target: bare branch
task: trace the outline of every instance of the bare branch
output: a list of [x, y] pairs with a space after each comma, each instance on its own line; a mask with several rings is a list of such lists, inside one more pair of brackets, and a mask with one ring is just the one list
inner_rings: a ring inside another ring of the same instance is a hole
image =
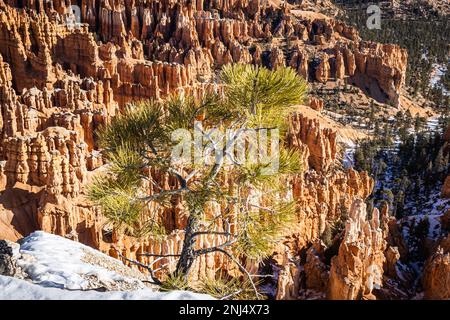
[[232, 260], [238, 267], [241, 272], [245, 274], [248, 278], [256, 295], [257, 298], [260, 298], [261, 296], [257, 289], [255, 284], [252, 278], [252, 276], [242, 265], [235, 257], [225, 250], [221, 248], [216, 248], [217, 250], [215, 251], [218, 251], [222, 253]]
[[235, 292], [225, 296], [219, 299], [222, 300], [226, 300], [234, 296], [239, 294], [240, 293], [244, 291], [244, 289], [240, 289]]
[[168, 257], [178, 257], [181, 255], [179, 254], [160, 254], [144, 253], [139, 253], [136, 255], [140, 256], [153, 257], [163, 257], [161, 258]]
[[196, 257], [200, 255], [206, 254], [218, 251], [218, 249], [222, 249], [231, 245], [238, 241], [236, 240], [238, 239], [232, 239], [234, 240], [230, 240], [218, 246], [211, 247], [209, 248], [199, 249], [195, 251], [194, 252], [194, 256]]
[[154, 272], [150, 267], [138, 261], [131, 259], [128, 258], [121, 254], [119, 250], [115, 247], [113, 247], [120, 257], [125, 260], [136, 265], [146, 269], [147, 270], [148, 270], [153, 281], [153, 284], [160, 285], [162, 285], [162, 283], [154, 274], [155, 270]]
[[194, 232], [192, 235], [192, 237], [194, 237], [202, 235], [217, 235], [232, 236], [236, 236], [229, 232], [211, 231], [197, 231], [199, 232]]
[[194, 170], [184, 179], [187, 181], [188, 181], [198, 173], [198, 170]]
[[180, 173], [174, 169], [170, 167], [168, 171], [176, 176], [176, 177], [180, 183], [181, 187], [180, 189], [184, 190], [187, 189], [187, 183], [186, 179], [184, 179]]
[[149, 177], [144, 175], [140, 175], [142, 179], [143, 179], [150, 182], [152, 185], [156, 187], [160, 190], [164, 190], [163, 188], [156, 183], [152, 177]]
[[172, 263], [174, 262], [172, 261], [167, 263], [166, 263], [157, 269], [154, 270], [154, 272], [156, 272], [166, 268]]
[[174, 195], [179, 194], [190, 189], [186, 188], [183, 187], [178, 189], [172, 190], [165, 190], [155, 194], [148, 196], [140, 198], [139, 199], [139, 200], [148, 202], [157, 200], [165, 196]]

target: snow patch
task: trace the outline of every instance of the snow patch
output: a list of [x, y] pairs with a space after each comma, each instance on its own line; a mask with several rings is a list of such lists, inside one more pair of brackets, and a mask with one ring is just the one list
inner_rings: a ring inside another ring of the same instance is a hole
[[144, 289], [132, 291], [114, 291], [106, 292], [73, 290], [66, 290], [55, 288], [51, 288], [45, 287], [12, 277], [0, 276], [0, 300], [208, 300], [212, 299], [209, 295], [197, 294], [185, 291], [157, 292], [150, 289]]
[[150, 287], [142, 281], [148, 278], [143, 274], [126, 266], [122, 262], [80, 243], [41, 231], [37, 231], [20, 241], [20, 248], [14, 255], [17, 265], [22, 271], [25, 280], [12, 277], [0, 276], [0, 300], [17, 299], [26, 300], [57, 299], [61, 300], [72, 299], [90, 300], [95, 299], [125, 300], [146, 299], [169, 300], [194, 300], [214, 299], [207, 295], [184, 291], [158, 292], [155, 287]]
[[[86, 290], [92, 288], [89, 279], [96, 279], [97, 283], [102, 283], [107, 286], [112, 285], [117, 282], [123, 282], [140, 289], [146, 287], [141, 281], [133, 277], [122, 274], [119, 271], [130, 269], [119, 261], [80, 243], [40, 231], [37, 231], [25, 238], [21, 244], [20, 251], [22, 258], [16, 262], [34, 283], [44, 286], [75, 290]], [[86, 262], [86, 258], [94, 256], [95, 260], [104, 262], [100, 265]]]

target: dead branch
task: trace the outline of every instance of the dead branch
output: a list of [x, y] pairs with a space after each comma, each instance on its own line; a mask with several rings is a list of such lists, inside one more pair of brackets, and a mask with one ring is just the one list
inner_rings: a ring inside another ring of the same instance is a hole
[[151, 282], [149, 282], [156, 285], [162, 285], [162, 283], [154, 274], [154, 272], [152, 268], [136, 260], [130, 259], [121, 254], [119, 250], [115, 247], [113, 247], [120, 257], [125, 260], [131, 263], [146, 269], [147, 270], [148, 270], [153, 281], [153, 283]]

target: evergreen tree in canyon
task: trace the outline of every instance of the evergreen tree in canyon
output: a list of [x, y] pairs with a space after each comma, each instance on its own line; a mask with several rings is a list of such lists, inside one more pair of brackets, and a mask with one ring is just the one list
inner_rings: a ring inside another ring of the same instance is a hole
[[[99, 134], [101, 146], [109, 164], [109, 171], [95, 180], [89, 191], [89, 198], [101, 207], [102, 211], [117, 232], [136, 237], [163, 237], [171, 231], [165, 224], [165, 215], [176, 205], [186, 212], [183, 245], [180, 252], [165, 256], [159, 252], [149, 252], [142, 255], [159, 259], [177, 257], [177, 263], [164, 280], [149, 265], [133, 260], [128, 260], [148, 270], [154, 283], [167, 287], [183, 289], [187, 287], [189, 273], [196, 259], [208, 253], [222, 254], [238, 267], [250, 288], [259, 296], [253, 277], [241, 264], [246, 259], [259, 262], [270, 254], [274, 245], [292, 224], [295, 217], [295, 203], [289, 199], [287, 175], [301, 172], [300, 154], [294, 149], [288, 148], [285, 139], [288, 128], [288, 115], [292, 106], [304, 102], [307, 92], [307, 83], [290, 68], [280, 68], [274, 71], [249, 65], [236, 64], [225, 66], [220, 75], [220, 93], [207, 93], [200, 100], [180, 95], [171, 97], [164, 101], [147, 101], [130, 105], [123, 113], [112, 120]], [[230, 146], [242, 139], [246, 146], [244, 158], [249, 159], [252, 148], [257, 148], [260, 154], [264, 142], [260, 136], [258, 145], [253, 145], [247, 134], [248, 127], [254, 132], [269, 132], [273, 129], [279, 129], [279, 142], [270, 141], [262, 161], [242, 161]], [[208, 247], [201, 247], [198, 239], [203, 236], [215, 238], [219, 244]], [[191, 151], [204, 150], [203, 158], [192, 162]], [[268, 174], [268, 170], [278, 157], [278, 169]], [[167, 178], [177, 181], [168, 188], [162, 185]], [[270, 152], [277, 143], [279, 152]], [[200, 132], [202, 137], [199, 141], [194, 136]], [[175, 149], [180, 153], [174, 162]], [[226, 139], [216, 138], [225, 133]], [[179, 151], [180, 141], [183, 148]]]

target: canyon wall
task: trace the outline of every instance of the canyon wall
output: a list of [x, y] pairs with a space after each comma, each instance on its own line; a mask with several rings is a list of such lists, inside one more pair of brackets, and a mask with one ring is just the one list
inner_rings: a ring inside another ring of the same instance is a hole
[[[179, 202], [163, 212], [165, 226], [170, 233], [164, 241], [136, 239], [118, 234], [106, 224], [98, 208], [93, 207], [84, 197], [85, 188], [96, 174], [104, 170], [104, 160], [97, 144], [96, 129], [105, 124], [129, 102], [151, 98], [160, 99], [174, 93], [198, 96], [207, 90], [216, 90], [216, 73], [221, 66], [233, 62], [251, 63], [276, 68], [282, 65], [291, 66], [310, 82], [345, 81], [356, 85], [378, 100], [396, 105], [405, 79], [407, 52], [395, 45], [382, 45], [361, 41], [356, 30], [334, 19], [290, 5], [282, 8], [263, 0], [179, 1], [98, 1], [92, 0], [80, 1], [81, 23], [70, 23], [74, 17], [70, 5], [76, 1], [26, 1], [0, 0], [0, 235], [14, 241], [38, 228], [88, 244], [118, 258], [118, 253], [148, 263], [154, 260], [137, 254], [147, 252], [171, 254], [180, 252], [183, 236], [181, 230], [186, 222], [186, 211]], [[368, 281], [367, 267], [345, 271], [341, 262], [349, 259], [350, 241], [362, 244], [359, 234], [371, 233], [371, 242], [351, 259], [364, 260], [370, 247], [380, 253], [384, 245], [376, 222], [362, 222], [364, 215], [355, 205], [370, 195], [374, 182], [366, 173], [340, 169], [336, 132], [321, 127], [317, 120], [305, 117], [300, 110], [290, 116], [289, 144], [301, 151], [305, 171], [287, 181], [298, 206], [298, 224], [277, 248], [274, 255], [280, 265], [298, 256], [322, 235], [328, 226], [339, 220], [347, 212], [353, 212], [352, 221], [346, 238], [332, 267], [332, 278], [316, 272], [314, 265], [321, 265], [321, 246], [309, 252], [309, 285], [324, 290], [328, 285], [331, 298], [342, 292], [342, 298], [355, 298], [369, 294]], [[220, 255], [209, 254], [199, 259], [194, 267], [196, 277], [211, 276], [220, 268], [232, 273], [236, 270]], [[296, 264], [288, 263], [284, 272], [287, 285], [279, 287], [279, 297], [296, 297]], [[176, 188], [176, 178], [154, 174], [164, 189]], [[341, 274], [354, 274], [356, 289], [344, 289]], [[221, 241], [220, 237], [202, 237], [198, 246], [210, 246]], [[174, 257], [158, 261], [155, 267], [173, 268]], [[383, 260], [380, 255], [374, 263], [378, 266]], [[210, 209], [213, 213], [221, 208], [213, 205]], [[320, 102], [312, 103], [320, 110]]]
[[359, 86], [377, 99], [397, 104], [401, 87], [404, 83], [407, 52], [394, 45], [383, 45], [361, 41], [356, 30], [338, 21], [316, 13], [297, 10], [280, 9], [261, 0], [205, 2], [201, 1], [86, 1], [80, 6], [81, 23], [70, 23], [70, 1], [49, 2], [41, 5], [37, 1], [22, 5], [24, 9], [17, 9], [18, 5], [13, 1], [1, 0], [0, 5], [0, 52], [9, 64], [14, 75], [13, 84], [17, 92], [35, 86], [39, 89], [51, 89], [57, 81], [71, 75], [100, 81], [114, 92], [114, 99], [121, 106], [130, 101], [146, 98], [158, 98], [175, 91], [185, 91], [195, 95], [205, 86], [212, 85], [215, 70], [226, 63], [235, 62], [262, 64], [274, 68], [280, 65], [288, 65], [296, 69], [308, 80], [323, 82], [333, 79], [344, 79]]

